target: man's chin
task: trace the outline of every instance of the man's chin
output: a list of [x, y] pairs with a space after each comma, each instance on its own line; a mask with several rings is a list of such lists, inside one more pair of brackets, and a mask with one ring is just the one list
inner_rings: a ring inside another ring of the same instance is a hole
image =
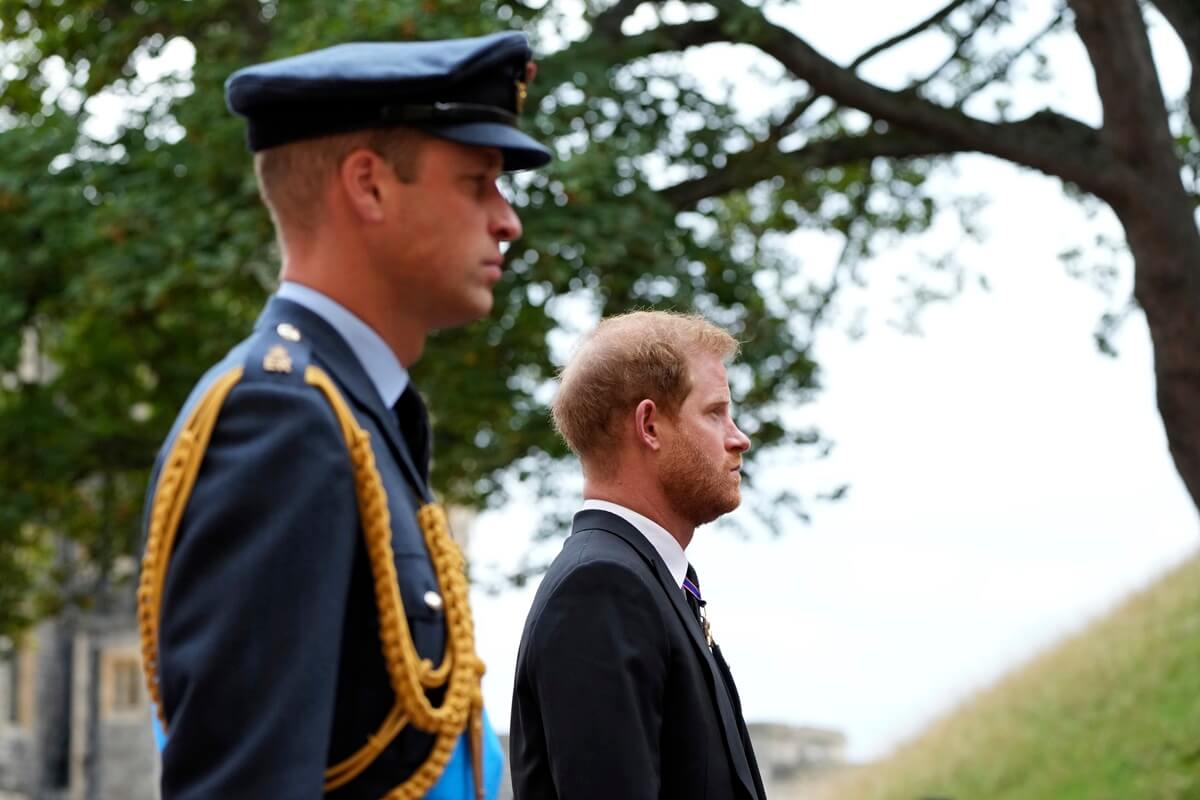
[[721, 513], [729, 513], [739, 507], [741, 502], [740, 482], [735, 482], [725, 500], [724, 504], [725, 510]]
[[486, 295], [475, 298], [476, 302], [465, 304], [460, 308], [442, 315], [431, 327], [432, 330], [441, 330], [459, 327], [473, 323], [488, 316], [494, 305], [494, 299], [489, 291]]
[[700, 515], [701, 519], [693, 520], [693, 524], [697, 527], [714, 522], [721, 517], [737, 509], [740, 505], [741, 500], [740, 493], [736, 493], [729, 501], [722, 504], [718, 507], [714, 505], [712, 508], [707, 509], [704, 513]]
[[730, 513], [737, 509], [740, 506], [741, 502], [740, 492], [736, 492], [731, 499], [726, 508], [722, 513], [722, 515]]

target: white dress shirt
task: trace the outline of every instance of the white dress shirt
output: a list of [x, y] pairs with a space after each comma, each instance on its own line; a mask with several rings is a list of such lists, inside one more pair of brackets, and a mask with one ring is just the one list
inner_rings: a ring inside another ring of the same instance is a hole
[[687, 559], [683, 548], [675, 538], [663, 527], [645, 516], [623, 506], [603, 500], [586, 499], [581, 509], [607, 511], [620, 517], [637, 529], [653, 546], [665, 563], [675, 583], [682, 589], [688, 565]]
[[319, 291], [295, 282], [284, 281], [276, 292], [276, 296], [305, 307], [331, 325], [346, 342], [364, 369], [387, 408], [392, 408], [409, 383], [408, 373], [393, 351], [373, 329], [351, 311]]

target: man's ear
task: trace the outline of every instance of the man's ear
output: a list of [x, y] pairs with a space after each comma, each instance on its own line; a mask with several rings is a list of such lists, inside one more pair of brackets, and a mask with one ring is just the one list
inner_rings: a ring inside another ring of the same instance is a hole
[[635, 409], [635, 433], [638, 444], [655, 451], [661, 449], [661, 441], [658, 427], [660, 420], [660, 415], [654, 401], [644, 398]]
[[367, 148], [358, 148], [345, 157], [341, 163], [337, 176], [339, 189], [346, 198], [349, 208], [361, 219], [366, 222], [380, 222], [384, 220], [383, 197], [383, 182], [390, 169], [379, 155]]

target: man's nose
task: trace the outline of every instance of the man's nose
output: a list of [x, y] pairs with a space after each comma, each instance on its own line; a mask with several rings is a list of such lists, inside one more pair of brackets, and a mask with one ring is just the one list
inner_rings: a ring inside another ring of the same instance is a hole
[[735, 452], [742, 453], [747, 451], [751, 448], [751, 443], [748, 437], [736, 424], [731, 422], [731, 435], [729, 441], [729, 449]]
[[522, 235], [522, 225], [516, 212], [505, 198], [497, 191], [495, 196], [496, 207], [492, 215], [490, 232], [495, 239], [506, 242], [514, 241]]

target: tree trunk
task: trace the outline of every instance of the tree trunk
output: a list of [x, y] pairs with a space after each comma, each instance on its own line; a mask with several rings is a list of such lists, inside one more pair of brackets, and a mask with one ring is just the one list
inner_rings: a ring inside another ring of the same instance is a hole
[[[1153, 345], [1157, 402], [1166, 432], [1169, 449], [1177, 469], [1194, 503], [1200, 508], [1200, 238], [1192, 218], [1192, 202], [1181, 192], [1164, 192], [1163, 185], [1149, 186], [1127, 207], [1113, 206], [1123, 225], [1135, 263], [1135, 298], [1145, 313]], [[1182, 197], [1163, 197], [1176, 193]]]
[[1193, 203], [1181, 181], [1182, 165], [1177, 155], [1141, 6], [1134, 0], [1071, 0], [1078, 34], [1090, 56], [1104, 112], [1101, 140], [1115, 162], [1126, 166], [1129, 178], [1112, 194], [1100, 193], [1121, 220], [1135, 265], [1134, 296], [1145, 313], [1154, 349], [1157, 401], [1174, 463], [1195, 505], [1200, 509], [1200, 234], [1196, 226]]

